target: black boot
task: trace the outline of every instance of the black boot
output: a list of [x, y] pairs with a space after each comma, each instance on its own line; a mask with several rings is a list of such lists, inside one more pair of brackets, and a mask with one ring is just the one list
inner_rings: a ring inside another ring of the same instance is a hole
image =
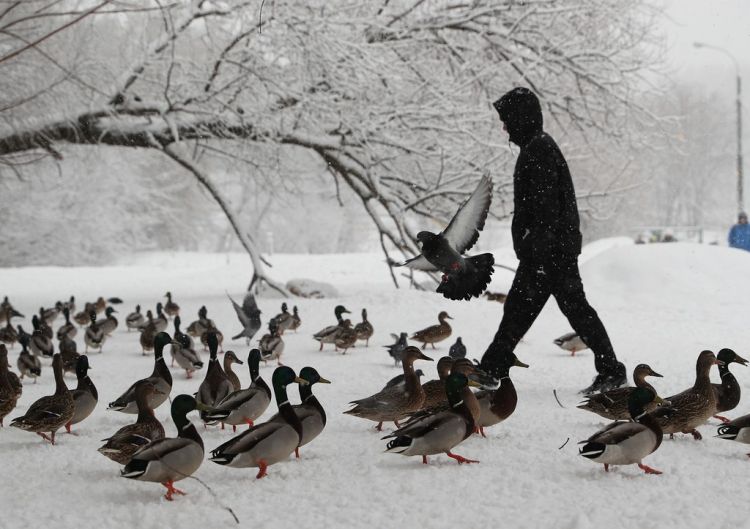
[[617, 362], [615, 368], [611, 370], [599, 373], [594, 379], [590, 386], [579, 392], [586, 395], [594, 393], [603, 392], [622, 386], [627, 383], [627, 376], [625, 367], [621, 362]]

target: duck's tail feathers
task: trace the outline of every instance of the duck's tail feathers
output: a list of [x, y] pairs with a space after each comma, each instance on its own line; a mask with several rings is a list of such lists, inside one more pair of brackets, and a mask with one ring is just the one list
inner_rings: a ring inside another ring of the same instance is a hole
[[739, 429], [737, 426], [725, 424], [718, 427], [718, 429], [716, 437], [729, 440], [735, 440], [739, 433]]
[[407, 436], [399, 436], [387, 443], [385, 451], [389, 453], [396, 453], [400, 454], [406, 451], [411, 446], [412, 442], [412, 438]]
[[465, 258], [468, 264], [465, 270], [452, 274], [446, 274], [437, 289], [437, 293], [442, 293], [445, 298], [456, 300], [469, 300], [473, 297], [479, 297], [486, 288], [490, 281], [494, 270], [494, 256], [490, 253], [487, 253]]
[[606, 445], [596, 442], [587, 442], [584, 446], [579, 449], [579, 454], [584, 457], [591, 459], [595, 459], [602, 455], [606, 449]]

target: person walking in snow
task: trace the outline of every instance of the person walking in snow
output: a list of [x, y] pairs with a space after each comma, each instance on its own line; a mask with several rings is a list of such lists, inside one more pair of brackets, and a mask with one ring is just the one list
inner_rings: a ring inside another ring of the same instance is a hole
[[738, 222], [730, 229], [728, 238], [729, 246], [735, 248], [750, 251], [750, 224], [748, 224], [748, 218], [746, 212], [741, 212], [738, 216]]
[[539, 98], [527, 88], [518, 87], [508, 92], [493, 104], [511, 141], [521, 148], [514, 171], [514, 214], [511, 228], [514, 248], [519, 264], [504, 306], [504, 312], [497, 333], [482, 358], [480, 368], [498, 380], [502, 365], [507, 365], [509, 356], [532, 325], [550, 296], [554, 296], [560, 309], [576, 332], [593, 352], [597, 375], [590, 386], [581, 391], [587, 394], [619, 387], [627, 382], [625, 366], [618, 361], [604, 326], [585, 296], [577, 260], [582, 244], [577, 205], [572, 179], [565, 159], [554, 139], [543, 130], [543, 117]]

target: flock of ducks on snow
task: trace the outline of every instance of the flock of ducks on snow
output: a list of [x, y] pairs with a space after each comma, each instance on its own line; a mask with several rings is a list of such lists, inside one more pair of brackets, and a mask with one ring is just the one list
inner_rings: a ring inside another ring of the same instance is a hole
[[[196, 409], [205, 425], [248, 426], [244, 431], [210, 451], [210, 462], [237, 468], [258, 468], [257, 479], [266, 476], [268, 467], [285, 459], [315, 439], [326, 426], [326, 411], [311, 390], [316, 383], [331, 383], [310, 366], [297, 373], [281, 363], [284, 331], [297, 330], [302, 323], [296, 306], [290, 314], [285, 302], [245, 361], [253, 383], [244, 389], [231, 365], [244, 363], [233, 351], [225, 351], [222, 363], [218, 357], [224, 337], [202, 306], [196, 319], [182, 332], [178, 306], [167, 291], [167, 301], [143, 315], [139, 306], [125, 318], [126, 329], [139, 331], [143, 354], [153, 351], [154, 365], [150, 375], [131, 384], [107, 409], [137, 416], [135, 422], [124, 426], [105, 439], [98, 452], [122, 466], [122, 477], [160, 483], [167, 487], [166, 499], [182, 493], [174, 483], [192, 475], [203, 463], [205, 449], [199, 432], [186, 416]], [[423, 350], [452, 336], [448, 312], [438, 314], [438, 323], [412, 334], [393, 335], [394, 343], [386, 347], [391, 358], [404, 371], [375, 394], [351, 402], [352, 408], [343, 413], [375, 422], [379, 432], [384, 422], [393, 422], [397, 429], [385, 436], [387, 452], [420, 457], [426, 464], [430, 455], [445, 454], [460, 463], [478, 462], [454, 453], [455, 447], [475, 433], [485, 437], [485, 429], [504, 421], [514, 413], [518, 397], [510, 375], [511, 367], [529, 367], [512, 354], [506, 359], [497, 382], [488, 388], [488, 378], [467, 356], [460, 336], [436, 365], [439, 378], [421, 383], [422, 370], [413, 368], [416, 361], [432, 361]], [[10, 425], [34, 433], [55, 445], [55, 432], [64, 427], [67, 431], [91, 415], [98, 402], [98, 392], [88, 373], [88, 356], [77, 353], [75, 338], [78, 330], [70, 319], [83, 326], [85, 347], [100, 350], [118, 326], [112, 305], [121, 302], [117, 297], [86, 304], [82, 313], [75, 313], [75, 300], [60, 302], [32, 317], [33, 332], [29, 334], [11, 320], [23, 317], [5, 297], [0, 310], [0, 366], [0, 426], [22, 396], [22, 378], [41, 375], [41, 358], [51, 358], [56, 392], [33, 403], [23, 415], [12, 419]], [[645, 378], [662, 376], [640, 363], [633, 372], [634, 385], [590, 395], [577, 407], [615, 421], [583, 442], [579, 454], [604, 466], [636, 464], [648, 473], [660, 473], [641, 461], [659, 447], [664, 434], [688, 433], [701, 440], [697, 428], [713, 416], [724, 422], [718, 429], [718, 437], [750, 444], [750, 414], [731, 421], [717, 414], [734, 409], [740, 401], [740, 386], [728, 367], [733, 363], [747, 365], [747, 361], [728, 348], [718, 352], [704, 351], [698, 356], [694, 386], [663, 400]], [[204, 378], [194, 395], [181, 394], [171, 400], [171, 414], [178, 436], [170, 438], [152, 411], [170, 398], [173, 378], [164, 358], [165, 347], [171, 346], [172, 363], [185, 370], [187, 379], [204, 366], [195, 344], [199, 339], [210, 355]], [[353, 326], [343, 305], [334, 308], [336, 322], [312, 335], [321, 345], [331, 344], [344, 354], [359, 341], [369, 342], [375, 331], [363, 308], [361, 322]], [[231, 300], [244, 331], [235, 336], [252, 340], [260, 328], [259, 311], [251, 294], [247, 294], [241, 306]], [[16, 363], [21, 377], [9, 370], [8, 348], [18, 342], [22, 347]], [[269, 385], [260, 375], [260, 361], [277, 360]], [[61, 314], [66, 322], [57, 331], [59, 353], [54, 352], [52, 324]], [[256, 423], [274, 399], [278, 412], [265, 422]], [[300, 404], [291, 405], [287, 386], [298, 384]], [[712, 384], [708, 374], [713, 365], [719, 365], [721, 384]], [[64, 372], [76, 372], [76, 389], [67, 388]], [[172, 337], [166, 332], [170, 318], [174, 329]], [[423, 345], [421, 349], [408, 344], [408, 338]]]

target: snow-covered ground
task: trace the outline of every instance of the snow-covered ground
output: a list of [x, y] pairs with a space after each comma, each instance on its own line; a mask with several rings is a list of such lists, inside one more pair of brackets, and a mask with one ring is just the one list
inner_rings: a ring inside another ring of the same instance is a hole
[[[503, 305], [483, 299], [453, 303], [434, 293], [394, 289], [381, 255], [273, 255], [272, 275], [281, 280], [303, 277], [332, 283], [340, 293], [340, 299], [294, 299], [303, 322], [298, 332], [285, 335], [284, 362], [297, 370], [310, 364], [334, 384], [314, 387], [329, 416], [328, 426], [321, 436], [302, 450], [302, 458], [272, 465], [267, 478], [256, 481], [254, 469], [230, 469], [205, 461], [196, 475], [213, 489], [215, 496], [193, 479], [179, 483], [190, 495], [166, 502], [160, 485], [120, 479], [118, 466], [95, 451], [101, 440], [135, 417], [106, 411], [106, 404], [152, 369], [152, 357], [142, 357], [136, 333], [126, 332], [121, 320], [137, 303], [151, 308], [168, 289], [182, 308], [183, 322], [191, 322], [202, 304], [226, 335], [239, 330], [225, 291], [240, 300], [250, 274], [249, 261], [243, 255], [153, 254], [132, 257], [113, 267], [0, 269], [0, 291], [25, 315], [74, 294], [79, 303], [101, 296], [121, 296], [120, 326], [101, 353], [91, 353], [92, 377], [100, 393], [100, 404], [91, 417], [76, 428], [79, 436], [62, 435], [54, 448], [33, 434], [6, 427], [0, 431], [2, 527], [6, 529], [48, 525], [81, 529], [107, 527], [179, 528], [184, 529], [235, 525], [224, 505], [231, 506], [245, 527], [279, 527], [467, 527], [471, 526], [584, 528], [589, 527], [747, 527], [744, 499], [749, 464], [744, 445], [714, 439], [715, 425], [702, 426], [703, 442], [684, 436], [664, 443], [645, 463], [664, 471], [662, 476], [647, 476], [635, 467], [621, 467], [611, 473], [577, 455], [577, 443], [607, 423], [595, 415], [576, 409], [577, 390], [589, 384], [594, 373], [590, 351], [572, 357], [552, 344], [553, 339], [571, 329], [552, 301], [515, 352], [532, 368], [510, 372], [519, 391], [519, 406], [509, 421], [488, 430], [489, 438], [471, 437], [455, 451], [482, 463], [461, 466], [444, 456], [434, 456], [427, 467], [417, 459], [382, 453], [385, 445], [370, 422], [342, 414], [350, 400], [372, 394], [398, 372], [383, 348], [392, 332], [413, 331], [436, 322], [437, 312], [445, 309], [453, 318], [454, 336], [463, 336], [471, 357], [479, 358], [496, 330]], [[748, 331], [746, 307], [750, 294], [750, 254], [722, 247], [685, 244], [634, 245], [601, 240], [584, 252], [582, 272], [589, 299], [602, 317], [619, 355], [629, 369], [644, 361], [666, 377], [654, 383], [664, 397], [692, 385], [696, 358], [702, 349], [732, 348], [747, 357]], [[368, 349], [360, 346], [343, 356], [326, 347], [321, 353], [311, 335], [334, 320], [333, 306], [342, 302], [357, 319], [365, 306], [376, 331]], [[53, 392], [52, 372], [47, 360], [38, 384], [26, 383], [20, 404], [8, 419], [21, 414], [36, 398]], [[173, 394], [196, 392], [203, 373], [190, 380], [175, 368]], [[208, 451], [230, 437], [231, 431], [199, 427]], [[279, 311], [280, 299], [260, 299], [264, 322]], [[507, 289], [513, 274], [498, 269], [491, 290]], [[156, 411], [170, 436], [176, 435], [166, 404]], [[249, 348], [242, 342], [224, 343], [245, 358]], [[738, 366], [734, 371], [747, 391], [750, 373]], [[745, 397], [730, 417], [750, 412], [750, 403]], [[427, 353], [436, 360], [448, 351], [449, 342]], [[417, 365], [434, 377], [434, 362]], [[274, 366], [262, 367], [261, 375], [269, 381]], [[555, 387], [565, 408], [559, 407], [552, 394]], [[250, 380], [246, 370], [238, 371], [245, 386]], [[18, 346], [9, 355], [14, 369]]]

